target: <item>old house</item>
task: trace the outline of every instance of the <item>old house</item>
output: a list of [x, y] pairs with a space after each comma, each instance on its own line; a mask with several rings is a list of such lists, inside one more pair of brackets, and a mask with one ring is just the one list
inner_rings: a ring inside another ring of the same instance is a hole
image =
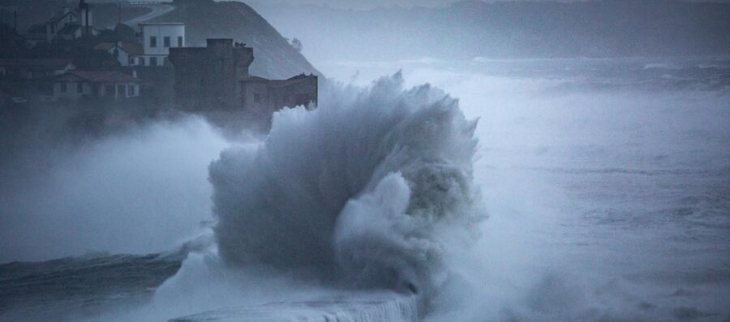
[[45, 36], [45, 41], [49, 43], [59, 40], [73, 40], [81, 38], [86, 35], [94, 35], [98, 34], [97, 30], [93, 28], [93, 15], [90, 5], [84, 0], [80, 0], [76, 8], [65, 7], [62, 11], [57, 12], [50, 20], [43, 24], [32, 26], [29, 31], [30, 37], [40, 37]]
[[201, 110], [213, 108], [268, 113], [284, 107], [293, 107], [298, 105], [313, 106], [317, 104], [318, 78], [314, 75], [300, 75], [284, 80], [271, 80], [249, 75], [249, 67], [254, 60], [253, 49], [240, 44], [234, 44], [232, 39], [208, 39], [207, 47], [189, 48], [170, 48], [170, 60], [175, 68], [175, 80], [174, 89], [177, 102], [182, 108], [193, 110]]
[[53, 78], [52, 100], [67, 99], [74, 100], [84, 97], [104, 98], [118, 100], [138, 97], [140, 93], [140, 85], [141, 81], [133, 75], [129, 75], [118, 71], [72, 71]]
[[143, 55], [138, 58], [137, 65], [144, 66], [164, 66], [170, 52], [170, 48], [177, 48], [185, 46], [185, 25], [182, 23], [139, 23], [140, 31], [140, 38], [143, 49]]
[[107, 52], [115, 58], [119, 62], [120, 66], [128, 67], [129, 66], [143, 66], [144, 60], [143, 61], [144, 53], [142, 45], [138, 43], [126, 42], [119, 42], [115, 43], [99, 43], [94, 49]]

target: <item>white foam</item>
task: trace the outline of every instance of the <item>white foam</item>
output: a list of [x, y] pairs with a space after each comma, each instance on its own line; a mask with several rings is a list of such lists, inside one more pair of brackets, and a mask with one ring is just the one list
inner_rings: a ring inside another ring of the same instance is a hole
[[291, 322], [296, 321], [319, 322], [413, 322], [418, 321], [419, 317], [417, 303], [415, 296], [401, 296], [389, 293], [379, 294], [368, 293], [345, 298], [335, 298], [296, 302], [275, 302], [262, 305], [227, 308], [209, 311], [170, 320], [170, 322], [195, 322], [199, 321], [214, 322], [249, 322]]

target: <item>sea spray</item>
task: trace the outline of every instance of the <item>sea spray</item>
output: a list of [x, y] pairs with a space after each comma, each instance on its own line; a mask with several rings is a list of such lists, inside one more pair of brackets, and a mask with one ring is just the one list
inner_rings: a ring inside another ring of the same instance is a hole
[[406, 293], [416, 293], [426, 300], [448, 273], [443, 262], [443, 252], [455, 245], [444, 245], [457, 240], [466, 244], [478, 236], [476, 224], [487, 217], [481, 207], [479, 190], [473, 180], [472, 168], [477, 142], [474, 133], [476, 121], [467, 121], [458, 107], [458, 101], [427, 84], [404, 91], [402, 77], [399, 73], [391, 77], [382, 78], [363, 90], [348, 88], [325, 92], [317, 109], [309, 111], [302, 107], [280, 111], [274, 115], [271, 132], [257, 148], [228, 148], [210, 167], [210, 180], [214, 187], [213, 202], [217, 223], [214, 228], [219, 255], [229, 267], [263, 264], [286, 270], [306, 270], [327, 281], [360, 289], [387, 288]]
[[399, 322], [415, 322], [420, 320], [416, 305], [415, 296], [405, 296], [385, 292], [371, 293], [359, 292], [361, 293], [340, 296], [333, 298], [327, 298], [298, 302], [274, 302], [258, 305], [212, 310], [170, 320], [170, 322], [234, 321], [244, 322], [277, 321], [340, 322], [372, 322], [376, 321]]

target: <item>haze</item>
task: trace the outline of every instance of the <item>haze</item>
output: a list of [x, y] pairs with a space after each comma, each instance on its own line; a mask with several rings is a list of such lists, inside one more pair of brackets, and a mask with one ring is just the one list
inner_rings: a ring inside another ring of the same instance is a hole
[[299, 0], [268, 2], [177, 0], [161, 3], [61, 0], [4, 0], [0, 7], [0, 322], [226, 321], [501, 322], [730, 322], [730, 95], [730, 3], [657, 0], [455, 2], [442, 0], [359, 1]]

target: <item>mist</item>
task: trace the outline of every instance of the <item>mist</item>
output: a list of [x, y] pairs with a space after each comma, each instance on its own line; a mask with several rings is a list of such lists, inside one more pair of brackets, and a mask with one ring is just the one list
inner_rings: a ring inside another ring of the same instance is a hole
[[[169, 3], [79, 3], [65, 11], [62, 0], [38, 0], [0, 9], [0, 321], [356, 321], [360, 322], [613, 321], [727, 322], [730, 317], [730, 124], [730, 7], [724, 2], [637, 1], [375, 2], [366, 4], [286, 1], [279, 3], [175, 0]], [[84, 18], [66, 25], [73, 33], [57, 33], [43, 11], [84, 16], [93, 11], [95, 24]], [[6, 20], [17, 15], [22, 20], [20, 29]]]
[[[216, 130], [199, 117], [191, 117], [180, 120], [155, 122], [134, 127], [104, 137], [83, 139], [58, 139], [55, 144], [45, 144], [52, 137], [43, 137], [44, 142], [27, 140], [25, 146], [4, 157], [2, 188], [2, 199], [0, 203], [1, 233], [3, 248], [0, 261], [37, 261], [70, 256], [104, 253], [125, 253], [142, 254], [166, 251], [196, 234], [210, 218], [210, 188], [208, 184], [206, 167], [228, 143]], [[54, 133], [56, 139], [70, 134], [66, 131]]]
[[[311, 247], [297, 248], [300, 241], [329, 235], [320, 229], [281, 232], [289, 223], [284, 210], [277, 228], [267, 233], [266, 216], [245, 217], [248, 211], [240, 212], [242, 201], [256, 202], [247, 209], [275, 209], [303, 203], [307, 191], [322, 191], [337, 197], [342, 190], [321, 185], [358, 177], [341, 173], [326, 180], [305, 173], [333, 168], [317, 166], [324, 160], [344, 160], [322, 146], [362, 149], [358, 135], [326, 136], [321, 131], [352, 117], [334, 111], [363, 111], [356, 101], [379, 106], [368, 111], [379, 117], [405, 97], [419, 103], [454, 95], [465, 119], [480, 120], [472, 132], [479, 141], [473, 160], [473, 179], [483, 197], [481, 213], [490, 217], [475, 226], [475, 239], [466, 246], [448, 246], [450, 234], [440, 235], [439, 268], [427, 301], [420, 301], [425, 321], [463, 320], [590, 321], [614, 320], [625, 321], [685, 320], [688, 315], [722, 319], [728, 294], [722, 286], [729, 282], [726, 273], [707, 269], [728, 264], [727, 214], [716, 207], [727, 194], [729, 96], [725, 93], [706, 89], [658, 90], [651, 83], [642, 88], [617, 86], [594, 88], [572, 78], [507, 77], [480, 73], [478, 67], [491, 62], [473, 62], [468, 69], [442, 69], [437, 61], [389, 64], [326, 64], [322, 70], [355, 83], [327, 88], [318, 113], [299, 108], [276, 114], [272, 133], [261, 138], [226, 140], [201, 118], [152, 122], [55, 152], [48, 182], [68, 183], [61, 188], [51, 183], [28, 198], [10, 197], [13, 206], [37, 211], [31, 215], [54, 215], [49, 209], [77, 210], [60, 221], [25, 221], [23, 227], [30, 231], [56, 231], [57, 226], [77, 233], [64, 240], [63, 247], [53, 248], [52, 233], [12, 238], [29, 251], [21, 255], [43, 259], [101, 251], [138, 254], [185, 248], [183, 267], [155, 292], [152, 305], [106, 312], [91, 321], [160, 320], [203, 312], [198, 318], [212, 317], [223, 307], [243, 307], [228, 314], [253, 316], [275, 311], [287, 316], [316, 313], [307, 301], [352, 297], [356, 290], [380, 285], [408, 293], [411, 287], [378, 273], [352, 279], [350, 269], [331, 275], [342, 264], [325, 249], [309, 254]], [[405, 188], [397, 176], [384, 176], [380, 184], [369, 183], [373, 197], [356, 197], [343, 209], [378, 209], [383, 203], [367, 200], [400, 200]], [[277, 187], [278, 195], [300, 201], [257, 206], [268, 199], [235, 198], [256, 181], [249, 194]], [[369, 298], [412, 307], [413, 303], [377, 287]], [[255, 237], [267, 242], [250, 249], [236, 247], [232, 239]], [[364, 234], [384, 232], [378, 223], [351, 225]], [[279, 251], [267, 251], [293, 241], [284, 251], [299, 255], [278, 258]], [[314, 137], [351, 142], [325, 145], [295, 143], [323, 141]], [[402, 68], [402, 79], [374, 81]], [[356, 237], [355, 250], [376, 239]], [[117, 182], [109, 192], [97, 188], [110, 180]], [[277, 179], [248, 180], [254, 175], [265, 174]], [[318, 189], [290, 189], [315, 182]], [[349, 129], [381, 133], [373, 126]], [[298, 303], [284, 309], [266, 303]], [[300, 184], [272, 184], [296, 179]], [[362, 257], [377, 264], [380, 257]], [[350, 232], [341, 236], [349, 238], [362, 234]], [[394, 201], [392, 212], [404, 206]], [[279, 177], [273, 167], [288, 174]], [[358, 73], [369, 66], [371, 74]], [[421, 295], [424, 285], [415, 283]]]
[[[730, 55], [730, 35], [726, 32], [730, 27], [727, 18], [730, 13], [730, 3], [696, 3], [680, 1], [586, 1], [564, 2], [538, 1], [500, 1], [491, 3], [479, 1], [459, 1], [436, 7], [393, 7], [381, 6], [364, 10], [349, 10], [335, 7], [288, 3], [251, 2], [251, 5], [286, 37], [299, 39], [303, 45], [303, 53], [317, 65], [334, 61], [385, 62], [428, 59], [445, 60], [469, 60], [479, 57], [495, 59], [655, 57]], [[329, 46], [330, 39], [337, 39], [342, 43], [338, 46]]]

